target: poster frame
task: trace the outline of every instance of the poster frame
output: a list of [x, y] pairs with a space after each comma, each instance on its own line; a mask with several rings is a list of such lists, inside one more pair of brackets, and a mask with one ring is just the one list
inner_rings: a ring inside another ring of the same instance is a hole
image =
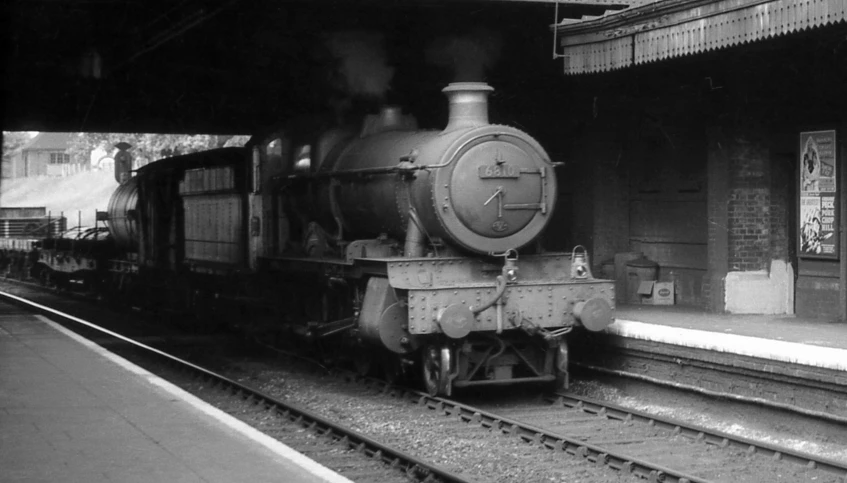
[[[799, 147], [797, 157], [798, 162], [797, 177], [797, 258], [807, 259], [838, 261], [840, 257], [840, 203], [841, 193], [840, 152], [840, 131], [835, 127], [823, 127], [819, 129], [800, 130], [797, 139]], [[804, 156], [808, 138], [832, 135], [832, 167], [834, 171], [830, 177], [833, 185], [833, 191], [823, 190], [804, 190], [804, 184], [807, 180], [804, 176], [805, 161]], [[832, 230], [830, 230], [827, 244], [833, 247], [833, 253], [812, 253], [803, 251], [804, 241], [805, 216], [803, 207], [805, 199], [810, 201], [817, 199], [819, 209], [823, 198], [832, 198], [833, 204]]]

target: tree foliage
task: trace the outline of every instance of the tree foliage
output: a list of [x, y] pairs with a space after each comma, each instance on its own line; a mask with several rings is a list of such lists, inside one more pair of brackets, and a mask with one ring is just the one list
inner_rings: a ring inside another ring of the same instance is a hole
[[114, 155], [116, 143], [125, 142], [132, 146], [128, 151], [132, 155], [135, 168], [140, 167], [162, 158], [207, 150], [216, 148], [234, 146], [242, 146], [249, 140], [249, 136], [237, 135], [184, 135], [140, 133], [75, 133], [71, 138], [68, 151], [72, 159], [88, 159], [92, 152], [98, 148], [104, 149], [109, 155]]
[[3, 135], [2, 158], [3, 164], [9, 163], [16, 152], [20, 150], [31, 138], [27, 132], [15, 132], [3, 131]]

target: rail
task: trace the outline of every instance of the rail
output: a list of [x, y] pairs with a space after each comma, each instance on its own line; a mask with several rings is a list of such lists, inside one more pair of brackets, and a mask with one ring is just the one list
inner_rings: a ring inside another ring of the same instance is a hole
[[263, 405], [267, 411], [276, 413], [324, 437], [330, 437], [339, 443], [344, 445], [374, 459], [380, 460], [417, 481], [453, 483], [465, 483], [469, 481], [444, 469], [411, 455], [385, 445], [362, 434], [326, 419], [308, 410], [280, 400], [204, 368], [137, 341], [74, 316], [5, 292], [0, 291], [0, 298], [44, 315], [57, 317], [120, 340], [196, 375], [256, 405]]
[[776, 460], [790, 461], [810, 468], [814, 468], [833, 474], [842, 478], [847, 478], [847, 464], [795, 451], [765, 442], [757, 441], [723, 432], [708, 429], [681, 422], [670, 418], [657, 416], [632, 409], [628, 409], [611, 403], [602, 402], [566, 393], [557, 393], [547, 399], [548, 401], [566, 407], [577, 408], [587, 413], [600, 415], [609, 419], [614, 419], [626, 422], [637, 421], [670, 431], [677, 434], [706, 443], [722, 447], [736, 446], [743, 449], [749, 454], [761, 454]]

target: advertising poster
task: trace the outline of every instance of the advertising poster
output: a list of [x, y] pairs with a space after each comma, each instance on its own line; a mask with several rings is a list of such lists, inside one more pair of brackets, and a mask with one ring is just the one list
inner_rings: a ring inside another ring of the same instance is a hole
[[836, 205], [837, 186], [836, 161], [836, 131], [801, 132], [800, 136], [799, 217], [799, 253], [800, 257], [838, 259], [838, 251]]

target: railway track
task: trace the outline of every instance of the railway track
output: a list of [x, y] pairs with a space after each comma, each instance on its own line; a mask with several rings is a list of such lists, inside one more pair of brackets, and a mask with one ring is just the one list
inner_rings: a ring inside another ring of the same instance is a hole
[[[490, 434], [504, 436], [550, 454], [554, 460], [547, 459], [544, 465], [566, 465], [576, 460], [617, 471], [627, 477], [633, 476], [652, 481], [704, 482], [711, 481], [787, 482], [802, 481], [822, 481], [843, 482], [847, 477], [847, 464], [796, 451], [789, 448], [710, 430], [698, 426], [568, 394], [559, 394], [541, 399], [532, 397], [520, 403], [494, 398], [497, 407], [487, 400], [472, 405], [430, 396], [425, 393], [390, 385], [381, 380], [360, 378], [350, 371], [339, 371], [338, 375], [352, 384], [365, 384], [375, 393], [407, 401], [453, 422], [478, 428]], [[445, 423], [444, 432], [461, 432], [453, 423]]]
[[[548, 398], [502, 399], [502, 392], [496, 399], [460, 402], [437, 398], [372, 379], [360, 378], [351, 372], [337, 371], [341, 378], [316, 383], [323, 390], [337, 390], [339, 395], [327, 399], [370, 398], [374, 401], [352, 411], [383, 415], [398, 432], [405, 432], [403, 421], [418, 419], [422, 407], [442, 423], [427, 419], [422, 435], [454, 434], [459, 446], [482, 447], [496, 456], [495, 447], [506, 446], [505, 452], [521, 452], [527, 455], [520, 464], [537, 466], [537, 474], [554, 474], [567, 478], [580, 477], [595, 481], [630, 480], [633, 476], [653, 481], [846, 481], [847, 465], [780, 447], [713, 431], [676, 421], [566, 394]], [[252, 414], [263, 431], [285, 433], [278, 423], [261, 419], [269, 413], [297, 420], [300, 414], [271, 409], [266, 399], [252, 394], [246, 385], [236, 382], [237, 386], [217, 385], [235, 393], [233, 413]], [[373, 441], [388, 441], [397, 436], [371, 420], [361, 424]], [[280, 384], [271, 371], [270, 375], [248, 377], [251, 387], [260, 386], [275, 391]], [[345, 419], [355, 419], [336, 404], [328, 403], [316, 411], [323, 414], [339, 413]], [[384, 460], [387, 453], [361, 446], [361, 450]], [[206, 389], [213, 383], [206, 379], [193, 384]], [[413, 445], [413, 454], [426, 453], [428, 448]], [[348, 439], [346, 444], [359, 450], [361, 443]], [[327, 439], [337, 439], [332, 432], [324, 430]], [[505, 475], [500, 481], [520, 481]], [[365, 384], [369, 391], [362, 391], [361, 384]], [[315, 451], [306, 447], [303, 452]]]
[[[470, 407], [437, 408], [461, 418], [508, 432], [553, 449], [569, 451], [574, 447], [583, 456], [622, 470], [662, 481], [831, 481], [842, 482], [847, 480], [847, 464], [771, 444], [708, 429], [687, 423], [565, 393], [558, 393], [538, 401], [510, 402], [506, 408], [482, 404]], [[677, 469], [665, 470], [645, 464], [641, 461], [657, 462]], [[484, 407], [498, 412], [480, 412]]]
[[629, 381], [638, 380], [654, 386], [661, 386], [704, 396], [793, 412], [799, 415], [839, 424], [847, 424], [847, 379], [842, 371], [820, 367], [796, 365], [792, 363], [759, 359], [755, 357], [722, 353], [718, 357], [714, 351], [634, 339], [626, 339], [607, 334], [593, 334], [576, 344], [571, 363], [575, 375], [591, 378], [618, 378]]

